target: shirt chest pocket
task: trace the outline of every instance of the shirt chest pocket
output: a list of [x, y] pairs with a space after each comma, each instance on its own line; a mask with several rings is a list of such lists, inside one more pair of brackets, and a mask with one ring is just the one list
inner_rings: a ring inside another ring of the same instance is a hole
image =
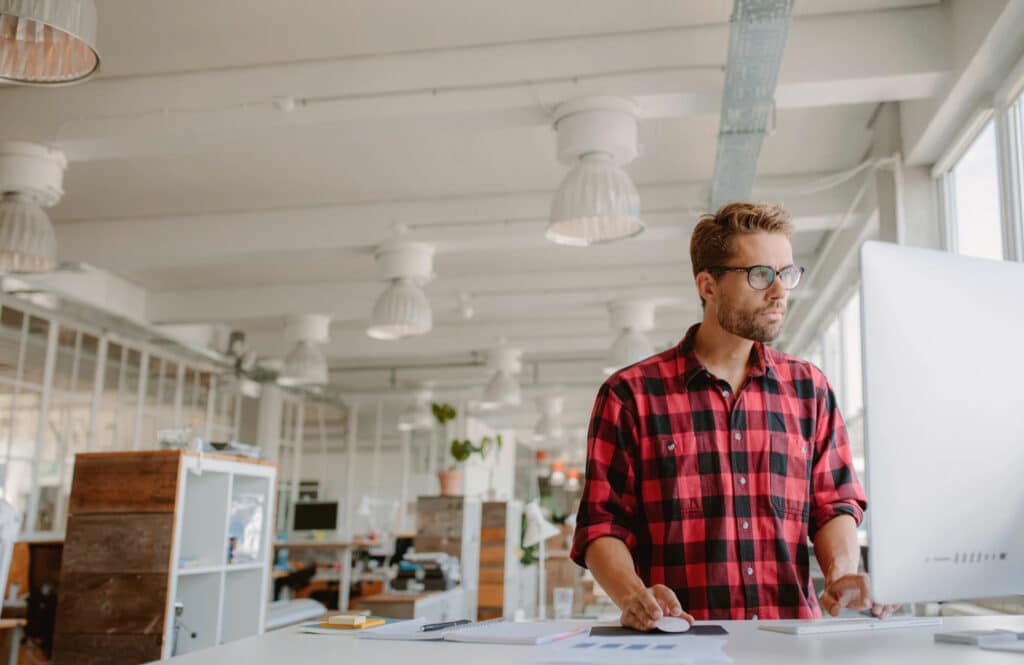
[[648, 486], [645, 501], [656, 500], [655, 494], [660, 498], [666, 518], [671, 519], [704, 517], [705, 505], [704, 497], [709, 495], [709, 485], [718, 485], [720, 480], [709, 475], [719, 473], [713, 467], [717, 466], [717, 454], [708, 449], [712, 445], [693, 434], [656, 436], [652, 442], [652, 462], [649, 468], [657, 480]]
[[799, 436], [788, 434], [771, 434], [769, 460], [771, 504], [775, 515], [780, 518], [808, 521], [810, 509], [810, 484], [812, 460], [812, 445]]

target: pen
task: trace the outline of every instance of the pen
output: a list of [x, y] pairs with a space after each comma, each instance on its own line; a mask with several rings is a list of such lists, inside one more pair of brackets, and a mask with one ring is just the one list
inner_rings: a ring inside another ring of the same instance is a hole
[[438, 630], [458, 625], [472, 623], [471, 620], [465, 619], [460, 619], [451, 621], [427, 624], [423, 625], [420, 630], [423, 632]]

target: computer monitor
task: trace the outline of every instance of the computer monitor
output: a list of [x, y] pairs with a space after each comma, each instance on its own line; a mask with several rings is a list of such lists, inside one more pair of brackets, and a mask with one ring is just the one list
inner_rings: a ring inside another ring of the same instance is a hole
[[1024, 300], [1024, 264], [959, 256], [948, 253], [869, 241], [861, 249], [862, 344], [870, 575], [873, 599], [881, 603], [907, 603], [987, 597], [1024, 593]]
[[317, 502], [297, 502], [294, 507], [293, 531], [333, 531], [337, 529], [338, 515], [338, 501], [319, 501]]

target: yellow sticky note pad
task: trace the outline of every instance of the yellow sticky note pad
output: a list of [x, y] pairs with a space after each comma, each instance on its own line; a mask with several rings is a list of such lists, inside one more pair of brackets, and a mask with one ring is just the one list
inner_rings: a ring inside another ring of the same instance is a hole
[[[359, 617], [365, 620], [361, 623], [357, 624], [333, 623], [329, 620], [321, 623], [320, 626], [324, 628], [329, 628], [345, 630], [354, 630], [370, 628], [386, 624], [385, 618], [373, 618]], [[333, 620], [335, 617], [331, 617]]]

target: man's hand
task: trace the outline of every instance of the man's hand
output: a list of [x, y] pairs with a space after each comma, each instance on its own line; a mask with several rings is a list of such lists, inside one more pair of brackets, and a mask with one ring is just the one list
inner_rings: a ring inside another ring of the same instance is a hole
[[881, 619], [885, 619], [899, 609], [900, 605], [877, 605], [870, 599], [869, 579], [867, 574], [857, 573], [843, 576], [826, 583], [825, 591], [820, 598], [821, 607], [832, 616], [838, 616], [841, 608], [846, 608], [858, 610], [871, 609], [873, 615]]
[[623, 626], [643, 631], [651, 631], [655, 626], [655, 622], [664, 616], [669, 616], [685, 618], [691, 625], [695, 619], [683, 610], [674, 592], [666, 586], [658, 584], [648, 588], [644, 588], [628, 596], [620, 605], [621, 613], [621, 622]]

